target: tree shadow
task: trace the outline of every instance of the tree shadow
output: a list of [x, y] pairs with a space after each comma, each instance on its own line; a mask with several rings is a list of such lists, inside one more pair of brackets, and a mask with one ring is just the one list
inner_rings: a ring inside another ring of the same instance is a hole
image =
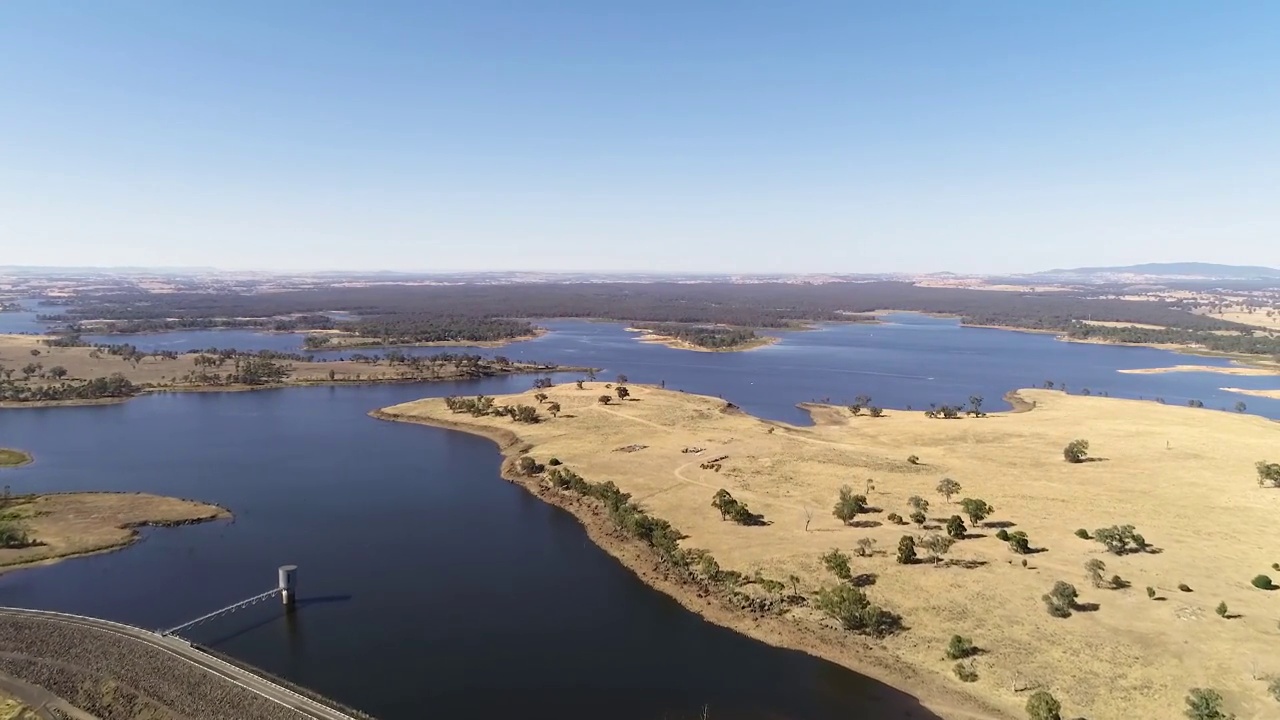
[[1109, 458], [1101, 457], [1085, 457], [1080, 462], [1081, 464], [1085, 463], [1106, 462], [1110, 460]]
[[1005, 520], [999, 521], [982, 522], [981, 526], [985, 528], [998, 529], [1005, 529], [1017, 526], [1017, 523]]
[[974, 569], [988, 565], [988, 561], [982, 560], [964, 559], [966, 560], [954, 559], [948, 559], [944, 564], [945, 566], [950, 567], [952, 566], [964, 569]]
[[866, 529], [871, 528], [875, 528], [883, 526], [883, 523], [879, 521], [869, 520], [859, 520], [848, 523], [849, 527]]
[[849, 581], [851, 585], [859, 588], [873, 586], [877, 581], [879, 576], [875, 573], [864, 573], [853, 576]]
[[988, 537], [988, 535], [984, 533], [964, 533], [959, 539], [963, 540], [978, 539]]
[[1072, 605], [1072, 610], [1079, 612], [1097, 612], [1100, 608], [1100, 603], [1089, 602], [1087, 603], [1077, 603]]

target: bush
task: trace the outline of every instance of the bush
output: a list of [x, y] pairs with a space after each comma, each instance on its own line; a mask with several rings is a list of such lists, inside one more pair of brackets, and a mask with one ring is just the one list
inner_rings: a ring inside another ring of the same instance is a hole
[[1070, 617], [1075, 606], [1075, 602], [1078, 597], [1078, 592], [1074, 586], [1064, 581], [1057, 581], [1049, 593], [1042, 596], [1042, 600], [1046, 605], [1048, 611], [1052, 616], [1062, 618]]
[[1185, 592], [1192, 592], [1192, 588], [1184, 583], [1181, 583], [1177, 586], [1180, 591]]
[[819, 589], [815, 606], [830, 617], [839, 621], [844, 628], [849, 631], [879, 637], [889, 635], [901, 629], [901, 617], [878, 606], [871, 604], [862, 590], [847, 584], [843, 584], [835, 587]]
[[953, 660], [959, 660], [967, 658], [977, 653], [977, 648], [972, 644], [971, 640], [960, 635], [952, 635], [946, 651], [946, 658]]
[[1029, 697], [1025, 708], [1030, 720], [1061, 720], [1061, 704], [1049, 692], [1042, 690], [1038, 690]]
[[599, 403], [605, 405], [609, 405], [613, 400], [612, 396], [608, 395], [601, 395], [597, 398]]
[[1121, 555], [1145, 551], [1148, 547], [1144, 537], [1136, 532], [1133, 525], [1125, 525], [1097, 529], [1094, 534], [1094, 539], [1105, 546], [1112, 554]]
[[1273, 563], [1271, 566], [1272, 569], [1276, 571], [1280, 571], [1280, 563]]
[[1092, 539], [1090, 535], [1087, 530], [1083, 528], [1078, 528], [1074, 534], [1079, 538], [1088, 540]]
[[978, 675], [975, 669], [963, 662], [957, 662], [953, 669], [956, 676], [963, 682], [969, 683], [977, 681]]
[[886, 516], [886, 520], [891, 523], [897, 525], [906, 524], [900, 514], [894, 513], [890, 513]]
[[969, 518], [972, 525], [976, 526], [987, 517], [991, 515], [994, 511], [993, 507], [981, 499], [969, 498], [965, 498], [961, 500], [961, 508]]
[[561, 465], [563, 463], [557, 458], [554, 457], [548, 460], [547, 465], [552, 467]]
[[1268, 693], [1278, 702], [1280, 702], [1280, 677], [1272, 677], [1268, 685]]
[[952, 515], [946, 523], [946, 531], [948, 536], [952, 538], [959, 539], [963, 538], [967, 532], [967, 528], [959, 515]]
[[1022, 531], [1015, 531], [1014, 533], [1010, 533], [1008, 539], [1008, 544], [1011, 550], [1016, 553], [1025, 555], [1031, 552], [1028, 535]]
[[842, 580], [850, 580], [852, 575], [849, 556], [841, 552], [834, 548], [822, 556], [821, 560], [825, 568]]
[[997, 531], [996, 536], [999, 540], [1007, 542], [1009, 539], [1009, 533], [1007, 529], [1002, 528]]
[[1221, 617], [1226, 618], [1230, 610], [1224, 600], [1218, 604], [1215, 610], [1216, 614]]
[[1154, 587], [1148, 586], [1146, 588], [1147, 597], [1150, 599], [1154, 599], [1156, 596], [1156, 591]]
[[910, 564], [915, 562], [917, 558], [914, 538], [909, 535], [903, 535], [899, 542], [896, 560], [900, 564]]
[[915, 511], [910, 514], [910, 518], [912, 522], [920, 526], [922, 526], [926, 522], [927, 518], [923, 512]]
[[1187, 707], [1185, 711], [1186, 716], [1192, 720], [1231, 720], [1235, 716], [1226, 714], [1221, 709], [1223, 698], [1218, 692], [1210, 689], [1192, 688], [1185, 700]]
[[914, 465], [919, 465], [919, 456], [912, 454], [907, 457], [907, 463]]
[[1086, 458], [1088, 453], [1089, 445], [1088, 440], [1078, 439], [1070, 442], [1063, 450], [1064, 459], [1070, 463], [1082, 463]]
[[1275, 589], [1275, 586], [1269, 576], [1261, 574], [1252, 579], [1251, 584], [1256, 588], [1267, 590]]
[[1280, 487], [1280, 463], [1272, 463], [1265, 461], [1258, 461], [1255, 465], [1257, 472], [1259, 487], [1265, 487], [1269, 482], [1272, 487]]
[[1086, 562], [1085, 568], [1091, 582], [1094, 587], [1101, 587], [1103, 580], [1103, 573], [1106, 568], [1105, 564], [1101, 559], [1094, 558]]

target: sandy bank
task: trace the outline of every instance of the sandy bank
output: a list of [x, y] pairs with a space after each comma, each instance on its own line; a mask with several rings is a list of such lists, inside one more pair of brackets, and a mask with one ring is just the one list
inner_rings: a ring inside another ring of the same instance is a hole
[[1130, 369], [1121, 369], [1116, 372], [1128, 374], [1156, 374], [1190, 372], [1202, 372], [1240, 376], [1259, 376], [1280, 375], [1280, 368], [1272, 369], [1257, 367], [1227, 366], [1228, 367], [1181, 364], [1167, 367]]
[[20, 450], [8, 448], [0, 448], [0, 468], [13, 467], [17, 467], [29, 464], [33, 461], [33, 457], [27, 452]]
[[[642, 556], [612, 548], [609, 527], [580, 501], [521, 478], [528, 489], [584, 518], [589, 533], [651, 584], [712, 620], [771, 643], [805, 650], [912, 693], [944, 717], [1022, 717], [1029, 687], [1045, 687], [1063, 701], [1065, 717], [1168, 717], [1180, 712], [1187, 687], [1214, 686], [1242, 719], [1274, 710], [1264, 686], [1238, 670], [1239, 657], [1267, 658], [1276, 633], [1270, 596], [1247, 583], [1274, 562], [1270, 546], [1255, 540], [1270, 533], [1280, 494], [1257, 488], [1253, 463], [1277, 455], [1280, 427], [1260, 417], [1040, 390], [1018, 390], [1022, 412], [993, 413], [985, 419], [929, 420], [922, 413], [887, 410], [883, 418], [853, 417], [844, 408], [814, 408], [815, 426], [796, 427], [725, 410], [723, 400], [632, 385], [634, 400], [600, 406], [598, 382], [581, 391], [572, 385], [543, 390], [562, 406], [561, 417], [530, 425], [450, 413], [438, 399], [385, 408], [378, 416], [453, 428], [493, 437], [511, 458], [525, 451], [542, 461], [554, 456], [590, 480], [614, 482], [654, 516], [666, 519], [687, 535], [681, 546], [709, 549], [725, 569], [780, 578], [796, 573], [805, 596], [835, 583], [818, 558], [834, 546], [851, 555], [855, 573], [871, 577], [870, 599], [902, 614], [910, 630], [882, 641], [868, 641], [828, 627], [809, 610], [793, 611], [784, 617], [748, 615], [665, 583]], [[892, 553], [902, 535], [924, 536], [954, 513], [961, 497], [981, 497], [998, 509], [990, 519], [1028, 533], [1036, 554], [1019, 557], [995, 536], [995, 527], [971, 527], [942, 565], [898, 565]], [[1115, 556], [1073, 532], [1133, 523], [1161, 553]], [[1058, 580], [1071, 581], [1098, 610], [1059, 620], [1048, 615], [1039, 599]], [[985, 651], [974, 663], [979, 681], [962, 685], [942, 652], [953, 633], [965, 634]], [[771, 524], [747, 528], [722, 521], [709, 502], [718, 487], [727, 489]], [[830, 515], [840, 485], [849, 483], [877, 509], [847, 527]], [[1132, 585], [1118, 590], [1091, 587], [1083, 566], [1096, 558]], [[888, 512], [907, 516], [913, 494], [931, 501], [926, 528], [888, 523]], [[1075, 465], [1062, 461], [1062, 446], [1076, 437], [1086, 437], [1099, 461]], [[943, 476], [960, 481], [963, 491], [950, 503], [933, 489]], [[853, 550], [860, 539], [875, 541], [876, 555], [858, 558]], [[1223, 600], [1241, 617], [1225, 622], [1212, 611]], [[538, 404], [527, 394], [497, 398], [498, 403]], [[722, 455], [719, 472], [700, 465]], [[1151, 586], [1164, 601], [1148, 601], [1144, 587]], [[1178, 592], [1180, 582], [1196, 592]]]
[[50, 563], [66, 558], [122, 548], [135, 541], [140, 527], [170, 527], [231, 518], [231, 513], [220, 506], [195, 501], [141, 493], [79, 492], [14, 496], [0, 513], [21, 525], [39, 544], [29, 547], [0, 549], [0, 573], [25, 565]]
[[1249, 389], [1229, 387], [1218, 388], [1224, 391], [1241, 394], [1259, 397], [1275, 399], [1280, 399], [1280, 389]]
[[651, 333], [643, 329], [628, 327], [627, 332], [641, 333], [635, 338], [640, 342], [648, 344], [658, 344], [674, 349], [698, 352], [738, 352], [754, 350], [780, 342], [781, 337], [760, 335], [750, 341], [730, 347], [718, 348], [709, 348], [701, 346], [670, 336]]

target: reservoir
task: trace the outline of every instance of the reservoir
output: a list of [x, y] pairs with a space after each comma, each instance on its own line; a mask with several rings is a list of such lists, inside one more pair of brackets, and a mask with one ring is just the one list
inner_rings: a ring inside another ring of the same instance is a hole
[[[424, 396], [515, 392], [529, 388], [533, 377], [512, 376], [465, 382], [153, 395], [117, 405], [0, 411], [0, 444], [30, 450], [36, 463], [0, 474], [13, 491], [137, 490], [217, 502], [234, 511], [235, 521], [146, 532], [144, 541], [126, 550], [0, 575], [0, 603], [93, 615], [153, 628], [169, 627], [274, 586], [277, 565], [299, 564], [300, 612], [286, 620], [275, 605], [260, 605], [190, 630], [187, 636], [386, 720], [517, 716], [566, 718], [816, 718], [881, 717], [894, 697], [883, 686], [832, 664], [759, 643], [705, 622], [646, 586], [589, 541], [577, 521], [498, 477], [499, 453], [489, 441], [460, 433], [370, 419], [367, 411]], [[898, 314], [882, 325], [835, 325], [785, 336], [780, 344], [745, 353], [696, 353], [639, 343], [617, 323], [545, 321], [554, 332], [535, 340], [477, 353], [604, 368], [600, 374], [725, 398], [762, 417], [806, 423], [795, 402], [827, 398], [844, 403], [863, 393], [885, 408], [967, 403], [970, 395], [983, 395], [987, 410], [1004, 409], [1003, 392], [1048, 381], [1119, 397], [1160, 397], [1172, 405], [1196, 399], [1215, 409], [1246, 400], [1249, 412], [1280, 418], [1280, 401], [1224, 393], [1218, 387], [1276, 387], [1280, 379], [1195, 373], [1132, 375], [1118, 369], [1227, 362], [1149, 349], [1066, 343], [1047, 335], [961, 328], [953, 321]], [[218, 347], [299, 349], [299, 337], [226, 330], [110, 338], [148, 348]], [[465, 348], [414, 348], [414, 353], [465, 352]]]

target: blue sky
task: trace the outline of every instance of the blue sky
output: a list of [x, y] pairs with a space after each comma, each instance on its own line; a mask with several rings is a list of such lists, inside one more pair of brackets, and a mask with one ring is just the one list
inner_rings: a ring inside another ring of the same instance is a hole
[[570, 1], [342, 2], [300, 1], [141, 2], [8, 0], [0, 12], [0, 264], [207, 265], [230, 268], [462, 270], [471, 269], [657, 270], [750, 272], [1027, 271], [1065, 266], [1184, 260], [1280, 265], [1280, 2], [806, 2]]

